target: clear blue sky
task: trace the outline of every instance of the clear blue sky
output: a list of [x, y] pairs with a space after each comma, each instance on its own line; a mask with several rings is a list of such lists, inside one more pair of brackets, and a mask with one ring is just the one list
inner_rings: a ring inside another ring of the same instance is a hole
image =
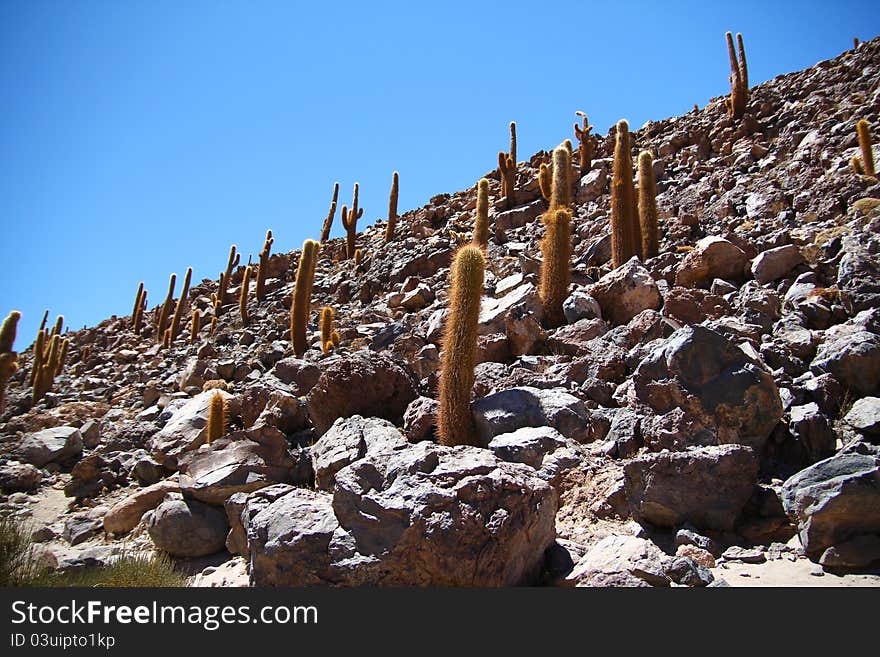
[[[194, 267], [194, 282], [219, 275], [232, 243], [257, 257], [267, 227], [277, 235], [273, 251], [287, 251], [318, 235], [335, 180], [341, 183], [340, 204], [350, 204], [353, 182], [361, 182], [362, 227], [385, 215], [392, 171], [400, 171], [400, 212], [422, 205], [434, 194], [465, 189], [495, 165], [498, 151], [507, 147], [509, 120], [517, 121], [520, 160], [571, 135], [576, 110], [585, 110], [600, 134], [621, 117], [634, 125], [683, 113], [729, 91], [724, 31], [743, 32], [752, 84], [812, 65], [852, 47], [853, 35], [865, 41], [880, 33], [880, 16], [875, 2], [704, 3], [700, 2], [433, 2], [429, 3], [253, 1], [249, 2], [4, 0], [0, 5], [0, 254], [6, 272], [0, 279], [0, 315], [15, 307], [23, 312], [16, 348], [29, 346], [44, 309], [64, 314], [73, 329], [130, 313], [138, 281], [146, 281], [151, 307], [163, 299], [169, 274]], [[334, 235], [342, 233], [337, 213]]]

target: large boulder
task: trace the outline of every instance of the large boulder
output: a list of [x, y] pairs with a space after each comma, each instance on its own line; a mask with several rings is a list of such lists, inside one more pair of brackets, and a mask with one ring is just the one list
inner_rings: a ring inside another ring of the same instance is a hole
[[657, 310], [662, 306], [662, 298], [657, 285], [650, 273], [635, 256], [634, 257], [621, 266], [607, 274], [589, 288], [589, 293], [598, 303], [601, 308], [602, 317], [614, 326], [625, 324], [641, 312], [648, 309]]
[[737, 444], [695, 448], [687, 451], [651, 453], [637, 457], [624, 465], [626, 493], [634, 518], [661, 527], [674, 528], [689, 522], [699, 529], [730, 531], [750, 498], [757, 478], [758, 462], [752, 449]]
[[103, 525], [106, 533], [123, 534], [131, 530], [138, 524], [145, 513], [155, 508], [161, 503], [168, 493], [175, 493], [181, 491], [175, 476], [175, 479], [164, 480], [140, 489], [112, 506], [105, 514], [103, 518]]
[[218, 389], [213, 389], [201, 393], [189, 400], [181, 407], [177, 409], [162, 429], [149, 439], [148, 448], [158, 462], [176, 469], [177, 460], [183, 453], [196, 449], [207, 441], [207, 421], [211, 399], [214, 394], [220, 394], [227, 401], [233, 397], [228, 392]]
[[783, 277], [798, 265], [803, 263], [804, 259], [797, 246], [790, 244], [779, 247], [769, 249], [759, 254], [751, 264], [751, 272], [755, 280], [759, 283], [769, 283]]
[[693, 249], [683, 258], [676, 271], [675, 284], [684, 287], [707, 285], [717, 278], [731, 282], [741, 282], [745, 276], [745, 270], [748, 264], [748, 257], [743, 250], [728, 240], [715, 236], [708, 236], [698, 241]]
[[628, 587], [669, 586], [670, 580], [664, 570], [664, 563], [668, 558], [655, 544], [635, 536], [611, 535], [604, 538], [589, 550], [576, 564], [565, 580], [570, 585], [594, 587]]
[[7, 492], [15, 492], [28, 491], [36, 489], [42, 480], [42, 472], [36, 467], [30, 464], [13, 461], [0, 462], [0, 490]]
[[149, 535], [158, 549], [178, 557], [201, 557], [223, 550], [229, 527], [224, 511], [195, 500], [184, 499], [180, 494], [170, 492], [156, 509], [147, 513], [145, 519]]
[[413, 382], [404, 370], [384, 354], [363, 350], [337, 361], [322, 372], [321, 376], [307, 397], [309, 415], [319, 436], [324, 434], [337, 419], [360, 415], [367, 417], [378, 417], [400, 424], [407, 405], [417, 397]]
[[332, 491], [335, 484], [335, 474], [346, 466], [370, 454], [398, 450], [407, 447], [408, 441], [393, 424], [380, 418], [365, 418], [359, 415], [337, 419], [331, 427], [311, 448], [315, 473], [315, 484], [321, 490]]
[[502, 586], [537, 582], [546, 551], [555, 539], [556, 492], [526, 465], [502, 462], [486, 450], [470, 447], [445, 447], [423, 442], [405, 449], [366, 456], [337, 472], [334, 494], [273, 485], [235, 502], [247, 542], [246, 553], [250, 563], [251, 583], [258, 586], [298, 586], [321, 585], [364, 586]]
[[810, 368], [816, 374], [830, 373], [847, 387], [853, 389], [861, 396], [880, 394], [880, 335], [859, 328], [840, 326], [826, 332], [824, 341], [818, 350]]
[[682, 408], [685, 417], [694, 416], [699, 419], [698, 424], [711, 427], [715, 433], [713, 441], [718, 444], [736, 443], [746, 445], [760, 452], [783, 413], [782, 403], [773, 377], [755, 360], [721, 334], [701, 325], [683, 327], [676, 331], [641, 362], [634, 375], [630, 392], [635, 403], [645, 404], [661, 415]]
[[43, 467], [50, 463], [62, 463], [76, 459], [82, 454], [83, 444], [81, 434], [77, 428], [69, 426], [60, 426], [46, 429], [25, 435], [20, 442], [12, 451], [13, 455], [21, 462], [28, 463], [38, 467]]
[[880, 534], [880, 457], [856, 453], [837, 455], [814, 464], [791, 477], [783, 484], [782, 495], [783, 505], [792, 522], [796, 524], [801, 542], [807, 555], [817, 560], [826, 549], [863, 534]]

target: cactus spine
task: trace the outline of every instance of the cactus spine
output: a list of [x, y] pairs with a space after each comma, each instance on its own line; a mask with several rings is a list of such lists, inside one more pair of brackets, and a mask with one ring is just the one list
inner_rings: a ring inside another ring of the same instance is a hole
[[239, 303], [242, 320], [244, 326], [249, 325], [249, 318], [247, 306], [250, 281], [252, 274], [252, 265], [248, 265], [244, 272], [241, 286]]
[[731, 96], [727, 103], [728, 113], [734, 118], [741, 118], [744, 114], [748, 98], [748, 74], [741, 34], [737, 34], [737, 40], [739, 47], [740, 57], [739, 61], [734, 46], [732, 33], [727, 31], [726, 36], [731, 72], [730, 78]]
[[559, 208], [547, 212], [543, 217], [546, 233], [541, 243], [542, 259], [539, 295], [543, 305], [543, 324], [548, 328], [555, 328], [565, 323], [563, 303], [568, 294], [570, 280], [571, 260], [571, 214], [566, 208]]
[[165, 332], [167, 325], [173, 298], [174, 289], [176, 284], [176, 274], [171, 274], [170, 278], [169, 287], [166, 297], [160, 312], [156, 327], [157, 331], [157, 340], [162, 341], [164, 340]]
[[576, 115], [582, 118], [583, 125], [574, 124], [574, 132], [579, 144], [578, 150], [579, 154], [580, 175], [582, 176], [589, 172], [591, 167], [594, 150], [594, 146], [592, 136], [590, 133], [594, 126], [588, 124], [588, 120], [587, 115], [583, 112], [577, 110]]
[[618, 268], [637, 253], [641, 240], [636, 231], [638, 225], [635, 211], [636, 207], [630, 139], [628, 124], [625, 120], [620, 120], [617, 124], [611, 191], [611, 226], [612, 248], [612, 268]]
[[397, 171], [393, 171], [393, 175], [389, 201], [389, 206], [388, 221], [385, 234], [385, 243], [390, 242], [393, 238], [398, 216], [399, 175]]
[[206, 430], [206, 442], [209, 446], [215, 440], [219, 439], [225, 434], [226, 422], [226, 404], [225, 399], [220, 392], [215, 392], [210, 399], [207, 425]]
[[447, 318], [442, 345], [443, 349], [439, 387], [438, 434], [441, 445], [477, 445], [470, 407], [476, 357], [477, 329], [484, 278], [485, 259], [482, 250], [474, 245], [465, 245], [456, 252], [450, 273], [449, 314]]
[[268, 229], [263, 247], [259, 254], [259, 264], [257, 274], [255, 295], [258, 303], [262, 301], [265, 295], [265, 281], [267, 277], [269, 269], [269, 259], [271, 247], [274, 242], [272, 231]]
[[5, 404], [7, 382], [10, 377], [18, 371], [18, 354], [13, 349], [14, 343], [16, 336], [18, 322], [21, 316], [20, 311], [14, 310], [6, 317], [0, 329], [0, 414], [4, 410]]
[[332, 339], [333, 335], [333, 322], [335, 313], [331, 307], [326, 306], [321, 310], [320, 321], [320, 329], [322, 350], [325, 355], [335, 346]]
[[502, 185], [502, 194], [506, 199], [506, 208], [511, 210], [515, 205], [515, 193], [517, 157], [516, 126], [515, 122], [510, 122], [510, 150], [507, 154], [502, 151], [498, 153], [499, 171], [499, 175]]
[[571, 199], [571, 157], [570, 142], [568, 142], [568, 146], [564, 145], [556, 148], [553, 153], [552, 177], [550, 207], [551, 211], [562, 208], [566, 208], [570, 205]]
[[192, 318], [190, 336], [190, 345], [195, 344], [198, 337], [198, 334], [201, 328], [201, 317], [199, 309], [195, 309], [193, 313]]
[[481, 248], [485, 250], [488, 246], [489, 230], [488, 209], [489, 203], [488, 195], [489, 189], [489, 182], [486, 178], [482, 178], [478, 183], [477, 188], [476, 217], [474, 230], [473, 243]]
[[853, 162], [853, 167], [856, 173], [860, 173], [873, 178], [877, 177], [875, 168], [870, 131], [870, 127], [866, 119], [860, 119], [857, 123], [857, 129], [858, 141], [861, 152], [861, 162]]
[[183, 312], [186, 302], [190, 286], [192, 273], [192, 269], [190, 266], [185, 275], [183, 289], [177, 303], [171, 324], [170, 333], [170, 342], [174, 341], [180, 333]]
[[307, 329], [311, 292], [313, 283], [315, 266], [319, 244], [312, 240], [306, 240], [303, 245], [298, 267], [291, 306], [290, 323], [291, 340], [295, 354], [299, 356], [307, 350]]
[[334, 185], [334, 189], [332, 199], [327, 217], [325, 219], [323, 224], [320, 238], [320, 242], [322, 243], [326, 242], [329, 238], [330, 233], [337, 206], [339, 188], [339, 184], [337, 181]]
[[352, 209], [349, 211], [346, 206], [343, 206], [341, 216], [342, 222], [347, 234], [347, 242], [346, 257], [350, 259], [354, 258], [356, 248], [355, 244], [356, 238], [356, 230], [357, 222], [363, 215], [363, 209], [358, 209], [358, 201], [359, 185], [355, 182], [354, 187]]
[[657, 256], [659, 251], [659, 236], [656, 200], [656, 182], [654, 176], [652, 155], [648, 151], [643, 151], [639, 154], [638, 165], [638, 177], [639, 181], [638, 198], [638, 207], [641, 238], [641, 258], [645, 260]]

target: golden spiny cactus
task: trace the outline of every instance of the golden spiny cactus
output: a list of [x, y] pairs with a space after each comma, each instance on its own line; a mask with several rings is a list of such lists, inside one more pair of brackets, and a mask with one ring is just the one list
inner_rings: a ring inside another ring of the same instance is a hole
[[62, 339], [58, 361], [55, 373], [55, 377], [56, 376], [60, 375], [63, 370], [69, 348], [70, 340], [67, 338]]
[[659, 236], [656, 197], [656, 185], [653, 168], [653, 157], [648, 151], [642, 151], [639, 155], [638, 164], [639, 180], [638, 205], [641, 240], [641, 258], [645, 260], [657, 256], [659, 251]]
[[546, 163], [541, 163], [538, 176], [539, 182], [539, 188], [544, 199], [549, 203], [552, 197], [552, 167]]
[[389, 200], [389, 205], [388, 222], [386, 227], [385, 238], [386, 244], [393, 239], [398, 213], [399, 176], [397, 171], [393, 172], [392, 183]]
[[335, 313], [331, 307], [326, 306], [321, 310], [320, 321], [320, 329], [322, 350], [325, 355], [334, 347], [332, 340], [333, 330], [333, 322]]
[[516, 126], [515, 122], [510, 122], [510, 148], [509, 153], [499, 152], [498, 156], [499, 168], [499, 175], [502, 185], [502, 194], [506, 199], [506, 208], [511, 210], [515, 205], [515, 192], [517, 161], [517, 153]]
[[357, 248], [355, 251], [354, 258], [354, 262], [355, 266], [359, 266], [361, 263], [363, 259], [363, 253], [362, 249]]
[[617, 268], [629, 260], [633, 255], [637, 255], [641, 241], [640, 237], [636, 232], [638, 225], [636, 214], [636, 207], [630, 139], [628, 124], [625, 120], [620, 120], [617, 124], [611, 191], [611, 217], [612, 267]]
[[856, 173], [860, 173], [873, 178], [877, 178], [874, 161], [870, 131], [870, 127], [866, 119], [860, 119], [856, 124], [859, 145], [861, 152], [861, 161], [853, 161], [853, 167]]
[[47, 333], [45, 328], [39, 330], [33, 348], [33, 358], [32, 367], [28, 381], [28, 386], [33, 387], [40, 372], [46, 352], [46, 347]]
[[38, 332], [43, 330], [46, 328], [47, 318], [48, 320], [49, 311], [50, 310], [46, 309], [40, 325], [38, 329]]
[[10, 377], [18, 371], [18, 354], [13, 349], [14, 343], [16, 336], [18, 322], [21, 316], [20, 311], [14, 310], [6, 317], [0, 329], [0, 414], [4, 410], [5, 404], [7, 382]]
[[748, 85], [748, 74], [741, 34], [737, 34], [737, 40], [739, 47], [740, 58], [738, 61], [731, 32], [726, 32], [726, 38], [731, 71], [730, 79], [731, 91], [731, 97], [726, 102], [729, 115], [735, 118], [741, 118], [745, 111], [748, 100], [749, 90]]
[[478, 321], [484, 278], [485, 259], [482, 250], [474, 245], [465, 245], [459, 249], [455, 256], [450, 273], [449, 313], [444, 330], [442, 360], [439, 385], [438, 435], [441, 445], [477, 445], [470, 407], [476, 357]]
[[562, 208], [567, 208], [571, 202], [571, 158], [570, 141], [569, 143], [556, 148], [553, 153], [552, 177], [550, 207], [551, 211]]
[[215, 304], [216, 310], [215, 312], [218, 316], [222, 311], [222, 307], [226, 302], [227, 289], [234, 269], [240, 264], [240, 254], [238, 254], [236, 245], [232, 245], [229, 256], [225, 273], [220, 276], [219, 281], [218, 290], [215, 294], [215, 298], [218, 303]]
[[183, 312], [186, 302], [190, 286], [192, 273], [192, 267], [189, 267], [185, 275], [183, 289], [177, 303], [170, 327], [170, 341], [173, 342], [181, 332], [181, 325]]
[[591, 169], [592, 160], [595, 148], [591, 133], [593, 126], [589, 125], [587, 115], [583, 112], [577, 110], [576, 115], [582, 118], [583, 126], [579, 126], [577, 122], [574, 125], [574, 131], [579, 143], [578, 151], [579, 155], [580, 175], [583, 176]]
[[36, 404], [46, 393], [50, 391], [54, 381], [56, 370], [57, 372], [61, 348], [61, 336], [57, 333], [51, 336], [48, 354], [44, 354], [38, 371], [35, 378], [32, 399], [32, 403]]
[[171, 274], [170, 278], [169, 287], [167, 294], [159, 315], [156, 327], [156, 336], [158, 341], [164, 341], [165, 331], [168, 323], [175, 285], [176, 285], [176, 274]]
[[243, 324], [246, 327], [249, 323], [249, 316], [247, 306], [249, 289], [252, 272], [252, 265], [248, 265], [245, 270], [243, 276], [240, 292], [239, 306]]
[[325, 219], [323, 224], [320, 238], [320, 242], [322, 243], [326, 242], [329, 238], [337, 206], [339, 188], [339, 184], [337, 181], [334, 185], [334, 189], [332, 199], [327, 217]]
[[274, 242], [272, 231], [268, 229], [263, 247], [259, 254], [259, 265], [257, 273], [255, 295], [258, 303], [263, 300], [265, 293], [265, 281], [268, 275], [269, 267], [269, 260], [271, 247]]
[[62, 332], [64, 317], [61, 315], [59, 315], [56, 320], [56, 322], [49, 337], [56, 335], [60, 335]]
[[488, 247], [489, 229], [488, 211], [489, 201], [488, 197], [489, 187], [489, 182], [485, 177], [478, 182], [477, 189], [476, 216], [473, 239], [473, 243], [484, 249]]
[[331, 344], [334, 348], [338, 346], [341, 340], [340, 334], [336, 331], [334, 330], [331, 335], [331, 339], [330, 340]]
[[306, 240], [303, 245], [296, 276], [291, 307], [290, 323], [291, 340], [295, 354], [299, 356], [305, 352], [308, 346], [307, 337], [307, 328], [315, 266], [319, 244], [312, 240]]
[[565, 323], [563, 303], [568, 294], [571, 265], [571, 213], [566, 209], [560, 208], [555, 210], [549, 210], [543, 217], [546, 233], [541, 243], [542, 259], [539, 295], [543, 305], [543, 323], [548, 328], [555, 328]]
[[355, 242], [356, 242], [357, 222], [363, 215], [363, 209], [358, 209], [358, 201], [359, 185], [355, 182], [354, 187], [352, 209], [348, 211], [347, 206], [343, 206], [341, 216], [343, 225], [347, 232], [346, 253], [346, 257], [350, 259], [354, 258], [356, 249]]
[[140, 282], [137, 291], [132, 314], [132, 323], [131, 323], [133, 330], [138, 324], [138, 320], [139, 314], [142, 308], [142, 299], [144, 292], [144, 282]]
[[194, 344], [197, 340], [199, 332], [201, 328], [201, 315], [199, 309], [195, 309], [193, 313], [192, 318], [190, 336], [190, 345]]
[[221, 392], [215, 392], [211, 397], [209, 405], [206, 432], [206, 442], [209, 446], [213, 441], [218, 439], [225, 435], [227, 419], [226, 414], [227, 412], [225, 399]]
[[858, 175], [862, 175], [863, 171], [861, 166], [859, 156], [854, 156], [851, 160], [851, 166], [854, 173]]

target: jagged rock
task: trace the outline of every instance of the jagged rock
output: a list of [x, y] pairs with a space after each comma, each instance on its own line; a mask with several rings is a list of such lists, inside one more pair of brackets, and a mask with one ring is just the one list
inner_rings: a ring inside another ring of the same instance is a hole
[[514, 316], [530, 316], [535, 317], [535, 321], [540, 322], [542, 307], [536, 288], [532, 283], [525, 283], [514, 288], [498, 299], [482, 299], [478, 325], [478, 335], [488, 335], [496, 333], [506, 333], [506, 326], [505, 321], [509, 315]]
[[214, 394], [220, 394], [227, 402], [233, 396], [222, 390], [210, 390], [200, 393], [184, 404], [179, 410], [175, 411], [164, 427], [149, 440], [148, 447], [154, 457], [159, 463], [176, 469], [176, 462], [179, 457], [186, 452], [196, 449], [206, 441], [206, 430], [210, 401]]
[[840, 332], [829, 335], [827, 331], [824, 340], [809, 368], [816, 374], [831, 373], [845, 386], [853, 389], [862, 396], [880, 394], [880, 336], [864, 330], [855, 330], [851, 332]]
[[287, 357], [276, 362], [273, 371], [276, 377], [281, 381], [286, 384], [292, 385], [295, 389], [296, 394], [301, 396], [309, 393], [321, 376], [321, 369], [313, 363], [294, 357]]
[[774, 281], [786, 275], [796, 266], [804, 262], [803, 256], [795, 245], [791, 244], [763, 251], [751, 264], [751, 272], [755, 280], [762, 284]]
[[872, 437], [877, 437], [880, 433], [880, 398], [876, 397], [865, 397], [856, 401], [844, 418], [844, 422], [860, 433]]
[[595, 199], [605, 192], [608, 184], [606, 168], [602, 167], [594, 168], [581, 178], [578, 184], [577, 197], [578, 204], [586, 203]]
[[412, 382], [404, 370], [385, 355], [361, 350], [343, 360], [337, 361], [326, 369], [307, 397], [308, 412], [318, 435], [323, 435], [338, 418], [345, 418], [357, 415], [382, 418], [400, 424], [407, 405], [418, 396]]
[[717, 278], [730, 282], [741, 282], [745, 276], [745, 269], [748, 263], [748, 258], [741, 248], [725, 239], [714, 236], [709, 236], [698, 241], [693, 250], [686, 255], [678, 266], [675, 276], [675, 284], [684, 287], [698, 286], [710, 283], [713, 279]]
[[169, 493], [159, 506], [146, 514], [145, 519], [148, 532], [157, 548], [173, 556], [182, 557], [199, 557], [215, 553], [224, 548], [226, 537], [229, 529], [225, 513], [211, 506], [195, 500], [188, 500], [175, 493]]
[[495, 436], [513, 432], [524, 427], [552, 427], [564, 436], [578, 442], [587, 442], [592, 440], [590, 414], [582, 402], [564, 390], [558, 389], [541, 389], [525, 386], [500, 391], [472, 403], [472, 412], [478, 438], [483, 445], [488, 445]]
[[39, 467], [43, 467], [50, 463], [63, 463], [77, 458], [82, 454], [83, 446], [81, 435], [77, 428], [69, 426], [60, 426], [39, 431], [25, 435], [19, 444], [13, 448], [12, 453], [18, 460]]
[[676, 550], [676, 555], [685, 557], [706, 568], [714, 568], [716, 564], [715, 558], [709, 551], [696, 546], [688, 544], [679, 544]]
[[609, 329], [603, 320], [595, 318], [593, 319], [582, 319], [572, 324], [561, 326], [548, 335], [546, 341], [551, 350], [574, 356], [584, 355], [591, 352], [587, 343], [595, 338], [604, 335]]
[[368, 456], [339, 471], [334, 496], [293, 488], [285, 492], [276, 487], [257, 492], [240, 513], [247, 539], [251, 578], [253, 585], [296, 586], [319, 585], [370, 586], [500, 586], [535, 582], [543, 563], [544, 552], [555, 540], [554, 517], [557, 505], [555, 492], [526, 466], [502, 462], [487, 451], [470, 447], [444, 447], [422, 442], [407, 449]]
[[722, 558], [728, 561], [735, 561], [752, 564], [763, 563], [766, 561], [766, 555], [761, 549], [750, 549], [737, 546], [731, 546], [722, 553]]
[[820, 411], [815, 402], [803, 405], [793, 406], [790, 411], [789, 431], [802, 447], [804, 454], [804, 463], [810, 464], [829, 457], [834, 453], [836, 446], [836, 436], [827, 419]]
[[644, 539], [633, 536], [610, 535], [598, 542], [576, 565], [566, 579], [570, 585], [595, 587], [620, 586], [630, 587], [651, 586], [669, 586], [670, 580], [664, 570], [665, 554], [654, 544]]
[[694, 587], [702, 587], [707, 586], [714, 581], [714, 577], [708, 567], [684, 555], [677, 555], [677, 556], [666, 560], [664, 563], [664, 571], [669, 578], [674, 582], [680, 585]]
[[112, 463], [105, 460], [98, 454], [90, 454], [77, 462], [71, 471], [71, 480], [65, 485], [64, 490], [66, 496], [81, 499], [95, 496], [105, 486], [109, 487], [118, 482], [124, 481], [125, 477], [117, 475], [121, 465], [117, 460]]
[[36, 489], [42, 480], [42, 474], [40, 470], [30, 464], [13, 461], [7, 461], [0, 464], [0, 489], [6, 492], [29, 491]]
[[132, 474], [139, 484], [144, 487], [152, 485], [160, 481], [164, 475], [163, 468], [157, 462], [150, 458], [139, 458], [135, 463], [132, 469]]
[[146, 512], [156, 508], [162, 501], [168, 493], [180, 491], [176, 478], [172, 480], [165, 480], [138, 490], [121, 501], [112, 506], [103, 517], [103, 524], [106, 532], [116, 534], [123, 534], [134, 528]]
[[581, 320], [602, 319], [601, 308], [596, 300], [592, 296], [581, 290], [576, 290], [563, 301], [563, 310], [567, 324], [573, 324]]
[[309, 423], [308, 413], [305, 403], [300, 398], [280, 390], [270, 392], [266, 404], [255, 421], [252, 428], [273, 427], [285, 434], [291, 434], [307, 428]]
[[439, 407], [439, 402], [433, 399], [425, 397], [419, 397], [409, 404], [404, 415], [404, 433], [408, 441], [413, 443], [425, 440], [433, 440], [436, 427], [436, 418]]
[[638, 402], [649, 406], [657, 413], [667, 413], [679, 408], [698, 417], [702, 425], [714, 429], [718, 444], [737, 443], [750, 446], [759, 452], [782, 415], [782, 403], [774, 379], [756, 361], [717, 332], [700, 325], [681, 328], [648, 355], [637, 368], [633, 378], [632, 394]]
[[714, 319], [731, 314], [731, 307], [725, 299], [709, 292], [698, 288], [673, 287], [665, 297], [662, 312], [664, 316], [672, 318], [686, 324], [698, 324], [706, 319]]
[[77, 545], [87, 540], [100, 530], [102, 524], [100, 520], [92, 518], [87, 515], [78, 514], [67, 518], [64, 524], [64, 529], [62, 535], [63, 539], [73, 546]]
[[826, 549], [862, 534], [880, 534], [880, 458], [856, 453], [836, 455], [812, 465], [791, 477], [784, 483], [782, 498], [784, 507], [792, 522], [796, 524], [800, 540], [807, 555], [817, 560]]
[[842, 240], [843, 253], [838, 266], [836, 285], [846, 293], [853, 310], [856, 312], [880, 306], [880, 264], [877, 260], [877, 250], [869, 247], [855, 236], [848, 236]]
[[530, 203], [502, 212], [497, 213], [494, 217], [494, 234], [497, 242], [502, 243], [505, 239], [507, 231], [524, 226], [534, 220], [544, 212], [545, 205], [543, 201], [539, 199]]
[[331, 427], [311, 448], [314, 466], [316, 486], [319, 490], [332, 491], [335, 484], [336, 473], [346, 466], [370, 454], [403, 449], [408, 446], [407, 440], [393, 424], [384, 419], [356, 415], [351, 417], [337, 419]]
[[868, 566], [880, 560], [880, 536], [874, 535], [861, 535], [826, 549], [819, 558], [819, 562], [824, 568], [829, 569], [858, 568]]
[[536, 470], [540, 468], [546, 455], [560, 448], [567, 446], [568, 442], [559, 432], [550, 427], [524, 427], [513, 432], [497, 435], [489, 442], [488, 449], [501, 460], [516, 463], [525, 463]]
[[656, 283], [649, 272], [639, 261], [636, 256], [621, 266], [601, 278], [588, 288], [590, 294], [600, 305], [603, 317], [614, 326], [625, 324], [645, 309], [657, 310], [661, 307], [662, 299]]
[[663, 452], [642, 455], [624, 464], [627, 496], [634, 518], [657, 526], [674, 528], [688, 521], [699, 529], [730, 531], [750, 497], [757, 477], [758, 463], [754, 453], [750, 448], [739, 445], [722, 445], [694, 448], [684, 452]]

